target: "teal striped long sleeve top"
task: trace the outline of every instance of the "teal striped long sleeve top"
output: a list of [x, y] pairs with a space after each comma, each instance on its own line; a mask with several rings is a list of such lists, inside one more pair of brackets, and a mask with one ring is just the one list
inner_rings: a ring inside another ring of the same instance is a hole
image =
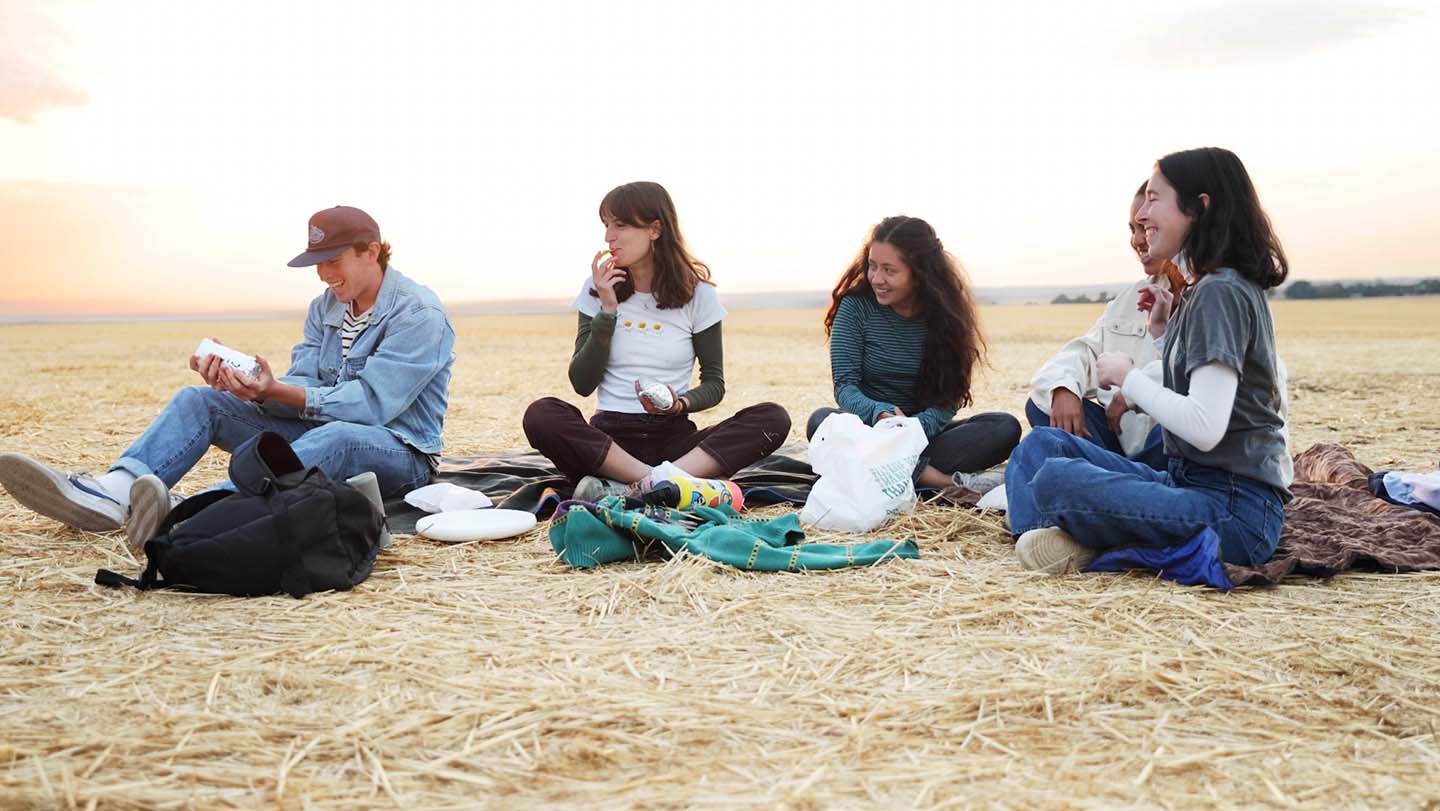
[[897, 407], [907, 415], [918, 418], [928, 437], [935, 437], [955, 415], [955, 408], [931, 407], [918, 412], [917, 389], [928, 324], [923, 316], [907, 317], [897, 314], [892, 308], [879, 304], [865, 293], [847, 295], [841, 301], [831, 328], [830, 349], [833, 381], [837, 406], [844, 411], [855, 414], [868, 425], [873, 425], [882, 412], [894, 412]]

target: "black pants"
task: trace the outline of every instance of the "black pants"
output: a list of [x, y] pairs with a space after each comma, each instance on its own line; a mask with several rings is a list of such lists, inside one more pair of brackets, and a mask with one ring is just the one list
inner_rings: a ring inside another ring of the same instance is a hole
[[700, 431], [688, 416], [639, 414], [599, 411], [587, 423], [578, 408], [559, 398], [545, 397], [529, 405], [524, 416], [523, 427], [530, 444], [572, 481], [596, 473], [614, 443], [643, 463], [653, 465], [677, 459], [698, 446], [719, 463], [724, 477], [773, 453], [785, 441], [790, 429], [790, 417], [783, 407], [773, 403], [762, 403], [744, 408], [730, 418]]
[[[1008, 413], [991, 412], [977, 414], [968, 418], [952, 421], [934, 437], [924, 451], [917, 472], [927, 464], [947, 475], [957, 472], [974, 472], [987, 469], [1007, 460], [1020, 441], [1021, 429], [1019, 421]], [[837, 408], [821, 408], [812, 413], [807, 424], [807, 440], [813, 435], [825, 418], [832, 414], [843, 412]]]

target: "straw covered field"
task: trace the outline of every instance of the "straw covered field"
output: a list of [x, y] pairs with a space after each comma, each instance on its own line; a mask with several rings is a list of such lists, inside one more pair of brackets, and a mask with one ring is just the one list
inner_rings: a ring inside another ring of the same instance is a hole
[[[555, 560], [542, 527], [513, 542], [452, 546], [400, 537], [367, 582], [350, 593], [247, 599], [103, 589], [91, 584], [96, 568], [138, 572], [120, 537], [65, 531], [0, 494], [0, 806], [7, 808], [786, 808], [1440, 808], [1440, 574], [1358, 575], [1227, 593], [1176, 586], [1141, 575], [1029, 576], [996, 518], [928, 505], [874, 537], [915, 537], [923, 558], [833, 573], [747, 574], [691, 558], [573, 572]], [[180, 386], [193, 382], [183, 359], [204, 334], [283, 363], [300, 328], [298, 320], [0, 327], [0, 450], [19, 450], [67, 467], [103, 470]], [[1433, 298], [1351, 302], [1276, 302], [1281, 351], [1291, 368], [1294, 448], [1341, 441], [1373, 468], [1434, 469], [1440, 449], [1434, 382], [1440, 378], [1440, 307]], [[572, 316], [461, 318], [446, 449], [457, 454], [524, 448], [519, 416], [532, 398], [565, 392]], [[760, 399], [786, 404], [797, 424], [831, 397], [819, 312], [736, 312], [726, 321], [727, 399], [702, 425]], [[1019, 413], [1031, 371], [1099, 314], [1094, 305], [986, 308], [993, 368], [978, 386], [977, 408]], [[223, 477], [225, 457], [212, 453], [179, 488], [189, 493]]]

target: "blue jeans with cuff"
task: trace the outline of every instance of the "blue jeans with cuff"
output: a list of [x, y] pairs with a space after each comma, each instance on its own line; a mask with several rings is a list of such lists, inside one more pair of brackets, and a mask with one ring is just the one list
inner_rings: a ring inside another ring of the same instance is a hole
[[1168, 546], [1183, 543], [1208, 526], [1218, 534], [1222, 561], [1238, 565], [1255, 565], [1267, 561], [1274, 552], [1283, 525], [1283, 505], [1280, 495], [1266, 483], [1180, 458], [1171, 458], [1166, 471], [1159, 471], [1056, 428], [1043, 427], [1034, 429], [1016, 448], [1005, 471], [1009, 526], [1016, 536], [1041, 527], [1059, 527], [1080, 543], [1097, 551], [1134, 546]]
[[[212, 445], [228, 452], [262, 431], [271, 431], [285, 438], [306, 467], [317, 467], [333, 480], [340, 481], [367, 471], [375, 472], [383, 495], [391, 497], [427, 484], [431, 473], [427, 457], [406, 444], [384, 427], [342, 422], [295, 419], [266, 415], [254, 404], [202, 385], [182, 388], [140, 437], [129, 447], [111, 469], [125, 469], [137, 477], [153, 473], [172, 488], [198, 462]], [[218, 486], [227, 489], [235, 489], [227, 482]]]

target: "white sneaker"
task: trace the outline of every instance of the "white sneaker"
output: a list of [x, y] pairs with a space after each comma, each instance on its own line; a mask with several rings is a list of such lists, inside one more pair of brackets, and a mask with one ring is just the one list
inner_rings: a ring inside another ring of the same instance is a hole
[[146, 542], [155, 536], [159, 528], [176, 502], [168, 488], [158, 476], [147, 474], [136, 479], [130, 489], [130, 515], [125, 527], [128, 545], [133, 552], [142, 552]]
[[1027, 531], [1021, 535], [1016, 544], [1016, 557], [1025, 569], [1056, 575], [1072, 574], [1081, 571], [1098, 557], [1098, 553], [1075, 540], [1066, 532], [1056, 527], [1048, 527]]
[[116, 500], [103, 491], [93, 477], [81, 474], [65, 474], [22, 454], [0, 453], [0, 484], [16, 501], [37, 513], [53, 519], [73, 528], [95, 532], [114, 531], [125, 523], [126, 509]]
[[1005, 480], [1005, 474], [1003, 466], [975, 472], [967, 472], [957, 471], [953, 473], [951, 479], [953, 485], [983, 495], [1004, 484]]

